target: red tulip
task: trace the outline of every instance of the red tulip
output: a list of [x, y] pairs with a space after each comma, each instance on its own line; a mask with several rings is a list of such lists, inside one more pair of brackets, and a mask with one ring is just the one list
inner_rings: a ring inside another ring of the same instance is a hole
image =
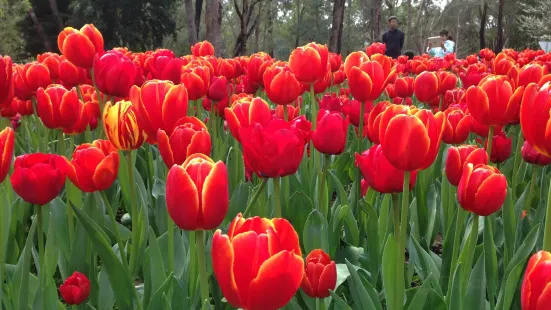
[[420, 110], [414, 107], [400, 106], [395, 105], [387, 108], [381, 115], [379, 137], [384, 153], [389, 162], [397, 168], [406, 171], [422, 170], [428, 168], [433, 162], [438, 154], [443, 131], [444, 117], [444, 113], [438, 112], [435, 117], [429, 110]]
[[10, 168], [14, 153], [14, 147], [15, 139], [14, 130], [7, 126], [4, 130], [0, 131], [0, 183], [2, 183], [8, 174]]
[[189, 100], [197, 100], [205, 96], [209, 90], [210, 80], [210, 71], [207, 67], [196, 65], [190, 63], [186, 66], [181, 69], [181, 81], [185, 86], [188, 92]]
[[297, 233], [287, 220], [278, 218], [272, 220], [256, 217], [244, 220], [240, 213], [231, 223], [227, 235], [218, 230], [214, 234], [212, 242], [212, 262], [214, 274], [225, 298], [233, 307], [251, 310], [275, 310], [284, 307], [296, 293], [302, 281], [304, 273], [304, 262], [302, 257]]
[[551, 127], [549, 126], [550, 120], [551, 92], [551, 83], [548, 82], [540, 88], [535, 84], [529, 84], [526, 89], [523, 97], [521, 107], [520, 120], [522, 131], [527, 141], [541, 154], [551, 157], [551, 135], [548, 133]]
[[207, 97], [211, 100], [218, 101], [224, 100], [223, 99], [228, 97], [228, 83], [227, 78], [223, 76], [219, 77], [213, 76], [211, 80], [209, 88], [207, 93]]
[[543, 310], [548, 308], [548, 306], [551, 302], [551, 297], [548, 292], [549, 283], [551, 283], [551, 253], [544, 251], [539, 251], [532, 256], [528, 262], [521, 288], [521, 300], [522, 310]]
[[329, 53], [329, 61], [331, 69], [332, 74], [333, 73], [337, 71], [341, 68], [342, 61], [342, 57], [340, 54], [336, 53]]
[[60, 63], [62, 60], [62, 56], [59, 55], [59, 54], [48, 52], [45, 53], [37, 55], [37, 61], [47, 66], [48, 69], [50, 73], [50, 77], [53, 81], [54, 80], [58, 79], [59, 75], [59, 69]]
[[242, 127], [249, 127], [255, 123], [259, 123], [261, 126], [265, 126], [272, 118], [269, 105], [265, 101], [260, 98], [255, 98], [251, 100], [249, 97], [235, 101], [230, 108], [225, 108], [225, 116], [232, 136], [238, 141], [240, 141], [239, 130]]
[[250, 81], [254, 84], [260, 85], [264, 85], [263, 81], [263, 77], [266, 69], [274, 63], [274, 60], [267, 54], [263, 52], [259, 52], [250, 56], [250, 59], [247, 65], [247, 75]]
[[520, 69], [519, 76], [518, 87], [522, 86], [526, 87], [531, 83], [539, 83], [540, 81], [546, 73], [546, 71], [544, 67], [537, 64], [529, 64], [524, 66]]
[[[511, 154], [512, 144], [512, 139], [507, 137], [504, 132], [501, 131], [496, 133], [493, 137], [492, 142], [492, 147], [491, 154], [490, 158], [491, 162], [497, 163], [501, 163], [505, 161], [509, 158]], [[487, 148], [487, 141], [484, 142], [485, 148]], [[482, 144], [482, 141], [479, 139], [476, 140]]]
[[134, 62], [120, 52], [110, 51], [100, 56], [99, 54], [95, 57], [93, 66], [94, 70], [94, 80], [98, 88], [101, 92], [109, 95], [123, 98], [128, 97], [130, 89], [133, 85], [141, 85], [145, 81], [141, 67], [136, 66]]
[[12, 100], [14, 96], [14, 78], [12, 62], [11, 58], [8, 56], [0, 57], [0, 108], [6, 107], [11, 104]]
[[284, 105], [286, 106], [281, 105], [277, 105], [275, 109], [274, 111], [273, 109], [273, 117], [276, 118], [285, 120], [285, 113], [287, 114], [287, 118], [286, 119], [290, 121], [294, 119], [300, 115], [300, 107], [295, 107], [291, 105]]
[[83, 102], [79, 100], [77, 93], [75, 89], [69, 91], [60, 85], [50, 85], [47, 89], [39, 88], [36, 95], [37, 108], [39, 116], [42, 122], [47, 128], [54, 129], [60, 128], [65, 130], [70, 131], [80, 119], [83, 112], [84, 106]]
[[384, 55], [386, 50], [386, 44], [378, 42], [373, 42], [373, 43], [369, 45], [366, 49], [366, 51], [367, 55], [371, 57], [371, 56], [375, 54], [379, 54]]
[[284, 105], [291, 103], [297, 99], [300, 94], [301, 86], [294, 74], [290, 70], [288, 66], [282, 62], [277, 62], [265, 70], [263, 77], [264, 85], [267, 96], [272, 101], [277, 104]]
[[467, 163], [471, 163], [475, 166], [479, 164], [488, 164], [488, 156], [486, 150], [477, 147], [472, 145], [464, 145], [457, 147], [450, 147], [448, 150], [446, 164], [445, 168], [447, 180], [454, 186], [458, 186], [460, 182], [464, 167]]
[[470, 113], [476, 121], [483, 125], [494, 126], [504, 126], [511, 122], [514, 118], [517, 110], [514, 104], [516, 98], [513, 94], [513, 90], [511, 84], [506, 77], [500, 76], [489, 76], [480, 82], [480, 86], [476, 87], [470, 87], [466, 92], [465, 97]]
[[395, 91], [397, 96], [403, 98], [412, 96], [414, 92], [414, 79], [413, 77], [405, 76], [407, 77], [397, 78], [394, 84]]
[[333, 112], [326, 110], [320, 110], [317, 116], [317, 126], [312, 135], [312, 141], [316, 149], [321, 153], [335, 155], [341, 154], [344, 150], [346, 145], [349, 121], [349, 117], [343, 118], [339, 112]]
[[[343, 104], [346, 98], [342, 97], [337, 97], [337, 94], [333, 93], [330, 94], [328, 93], [323, 96], [323, 97], [319, 103], [320, 110], [321, 109], [328, 110], [334, 112], [341, 112]], [[359, 110], [358, 113], [359, 115]]]
[[[535, 149], [533, 147], [528, 141], [525, 141], [521, 150], [521, 153], [524, 160], [528, 163], [542, 166], [546, 166], [550, 164], [551, 164], [551, 157], [549, 157], [540, 153]], [[1, 179], [1, 173], [0, 175], [0, 181]]]
[[67, 26], [59, 35], [57, 41], [58, 47], [62, 54], [71, 62], [76, 65], [85, 69], [89, 69], [93, 67], [94, 59], [95, 55], [104, 53], [104, 42], [101, 33], [91, 24], [86, 24], [79, 30]]
[[168, 81], [151, 80], [147, 82], [141, 87], [133, 86], [130, 90], [129, 96], [138, 121], [139, 127], [147, 134], [148, 142], [155, 144], [158, 130], [161, 129], [171, 134], [178, 120], [187, 115], [188, 103], [188, 96], [185, 86], [182, 84], [175, 85]]
[[343, 114], [349, 117], [350, 121], [355, 127], [359, 127], [360, 116], [361, 110], [361, 104], [363, 104], [364, 108], [364, 115], [368, 114], [373, 108], [373, 104], [370, 100], [362, 103], [357, 100], [345, 98], [343, 103], [342, 110]]
[[191, 47], [191, 51], [193, 55], [197, 57], [204, 56], [213, 56], [215, 52], [213, 46], [210, 42], [206, 41], [202, 41], [197, 43]]
[[427, 103], [435, 99], [438, 95], [440, 89], [438, 76], [432, 72], [425, 71], [416, 77], [414, 85], [414, 93], [417, 99], [423, 103]]
[[14, 191], [26, 202], [37, 205], [45, 205], [54, 199], [61, 191], [65, 183], [70, 164], [66, 158], [62, 156], [51, 154], [33, 153], [35, 154], [27, 154], [16, 157], [14, 165], [14, 169], [10, 179]]
[[[264, 126], [257, 123], [248, 127], [241, 127], [239, 130], [239, 135], [243, 150], [244, 159], [255, 173], [261, 177], [275, 178], [294, 174], [298, 169], [304, 153], [304, 148], [308, 140], [307, 136], [301, 129], [300, 122], [294, 121], [290, 123], [279, 119], [273, 119]], [[312, 125], [308, 122], [301, 122], [307, 125]], [[309, 128], [305, 131], [309, 132]]]
[[211, 146], [211, 139], [205, 124], [195, 117], [184, 116], [175, 124], [174, 129], [170, 134], [170, 137], [164, 130], [159, 129], [157, 134], [158, 148], [161, 156], [168, 169], [174, 165], [182, 165], [187, 158], [193, 154], [200, 153], [210, 156]]
[[443, 95], [449, 90], [455, 89], [457, 85], [457, 80], [458, 80], [456, 75], [447, 71], [439, 71], [438, 73], [439, 83], [439, 87], [438, 94]]
[[468, 163], [464, 166], [462, 176], [458, 188], [458, 199], [462, 208], [479, 216], [487, 216], [498, 211], [502, 206], [505, 200], [507, 191], [507, 180], [505, 176], [499, 172], [498, 168], [481, 164], [474, 167], [472, 163]]
[[88, 297], [90, 293], [90, 282], [87, 277], [83, 274], [75, 271], [70, 277], [66, 279], [64, 283], [60, 286], [59, 290], [62, 297], [65, 302], [69, 305], [78, 305], [84, 302]]
[[310, 252], [306, 259], [304, 276], [301, 285], [302, 290], [309, 296], [313, 298], [325, 298], [330, 296], [329, 290], [334, 290], [336, 286], [337, 276], [336, 263], [332, 261], [327, 253], [320, 249], [317, 249]]
[[319, 80], [325, 78], [328, 68], [329, 55], [327, 46], [314, 43], [310, 43], [304, 46], [294, 49], [289, 58], [289, 67], [296, 77], [299, 82], [306, 84], [312, 84]]
[[367, 125], [364, 128], [366, 131], [368, 139], [375, 144], [380, 144], [379, 134], [380, 126], [381, 114], [385, 111], [387, 107], [391, 106], [391, 103], [387, 101], [381, 101], [374, 107], [368, 115], [367, 122], [363, 122]]
[[67, 88], [71, 88], [77, 86], [81, 84], [92, 84], [91, 75], [90, 77], [90, 72], [85, 69], [76, 66], [70, 62], [66, 60], [62, 60], [59, 66], [59, 80], [62, 85]]
[[[404, 171], [395, 168], [386, 158], [383, 152], [381, 145], [375, 144], [369, 149], [363, 152], [361, 156], [357, 153], [355, 155], [355, 165], [359, 168], [361, 173], [367, 184], [376, 191], [382, 193], [398, 193], [403, 191]], [[413, 171], [411, 174], [409, 186], [411, 190], [415, 184], [417, 172]]]
[[445, 116], [445, 125], [443, 134], [442, 139], [445, 143], [452, 144], [460, 144], [465, 142], [469, 135], [472, 127], [472, 118], [466, 115], [460, 108], [454, 107], [450, 107], [444, 112]]
[[228, 171], [224, 163], [220, 161], [216, 163], [210, 158], [203, 154], [193, 154], [187, 158], [185, 162], [181, 165], [174, 165], [170, 170], [167, 177], [166, 186], [166, 202], [168, 213], [178, 227], [184, 230], [210, 230], [214, 229], [220, 225], [226, 215], [229, 204]]
[[30, 100], [36, 92], [37, 89], [41, 87], [44, 88], [51, 84], [50, 74], [48, 68], [44, 65], [36, 62], [34, 63], [28, 63], [24, 65], [15, 66], [14, 79], [14, 92], [15, 96], [22, 100]]
[[94, 140], [91, 144], [87, 143], [77, 146], [73, 154], [71, 162], [72, 166], [68, 173], [68, 176], [72, 183], [82, 191], [87, 192], [103, 191], [109, 188], [117, 178], [119, 165], [119, 155], [117, 149], [107, 140]]

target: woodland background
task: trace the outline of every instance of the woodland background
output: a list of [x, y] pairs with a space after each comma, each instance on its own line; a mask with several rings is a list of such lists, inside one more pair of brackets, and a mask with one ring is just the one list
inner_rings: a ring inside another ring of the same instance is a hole
[[92, 23], [102, 32], [107, 48], [124, 46], [134, 51], [153, 50], [160, 47], [172, 49], [177, 55], [189, 54], [191, 45], [198, 41], [209, 40], [215, 45], [218, 56], [229, 57], [264, 51], [279, 59], [286, 59], [291, 51], [296, 47], [312, 41], [328, 44], [330, 50], [345, 55], [353, 51], [364, 49], [367, 44], [380, 39], [387, 26], [386, 18], [395, 14], [401, 22], [400, 29], [406, 33], [406, 45], [403, 51], [412, 50], [417, 54], [423, 51], [426, 37], [436, 35], [442, 29], [448, 29], [455, 39], [459, 58], [487, 47], [497, 51], [503, 48], [538, 48], [538, 40], [551, 39], [551, 0], [309, 0], [0, 0], [0, 54], [12, 56], [15, 61], [21, 62], [47, 51], [57, 52], [57, 35], [65, 26], [80, 27], [86, 23]]

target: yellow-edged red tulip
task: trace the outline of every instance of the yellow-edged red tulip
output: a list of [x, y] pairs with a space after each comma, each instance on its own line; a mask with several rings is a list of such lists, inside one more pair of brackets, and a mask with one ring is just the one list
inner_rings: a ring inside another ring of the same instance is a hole
[[446, 176], [449, 182], [454, 186], [458, 186], [462, 176], [465, 164], [470, 163], [475, 166], [479, 164], [488, 164], [488, 155], [485, 149], [479, 148], [473, 145], [463, 145], [456, 147], [451, 146], [448, 150], [445, 168]]
[[495, 167], [482, 164], [475, 166], [468, 162], [463, 168], [463, 173], [458, 188], [458, 201], [462, 208], [479, 216], [488, 216], [498, 211], [502, 206], [505, 200], [507, 192], [507, 178]]
[[289, 58], [289, 66], [299, 82], [306, 84], [312, 84], [321, 79], [325, 78], [328, 68], [329, 54], [327, 46], [314, 43], [310, 43], [304, 46], [298, 47], [294, 50], [293, 50]]
[[550, 157], [551, 157], [551, 121], [550, 113], [551, 109], [551, 84], [549, 81], [540, 88], [535, 84], [530, 84], [527, 86], [522, 100], [520, 116], [520, 124], [525, 138], [538, 152]]
[[450, 107], [444, 111], [445, 117], [445, 125], [443, 134], [442, 139], [445, 143], [450, 144], [459, 144], [464, 143], [467, 139], [471, 131], [472, 125], [472, 118], [464, 113], [460, 108], [456, 107]]
[[72, 166], [69, 170], [68, 176], [72, 183], [84, 192], [89, 192], [102, 191], [107, 189], [111, 186], [118, 176], [119, 160], [119, 155], [117, 150], [109, 140], [96, 140], [91, 143], [87, 143], [77, 146], [73, 154], [71, 161]]
[[161, 156], [165, 164], [169, 168], [176, 164], [179, 165], [183, 164], [186, 159], [193, 154], [200, 153], [210, 156], [211, 146], [211, 139], [206, 126], [202, 121], [194, 117], [185, 116], [176, 123], [173, 131], [168, 133], [161, 129], [158, 130], [157, 137], [158, 148]]
[[543, 310], [547, 309], [551, 303], [551, 289], [549, 288], [551, 284], [551, 253], [544, 251], [539, 251], [532, 256], [528, 262], [524, 276], [521, 289], [521, 302], [522, 310]]
[[228, 126], [233, 137], [238, 141], [240, 141], [239, 130], [242, 127], [249, 127], [255, 123], [257, 123], [265, 127], [272, 118], [269, 105], [263, 99], [259, 98], [249, 99], [251, 98], [243, 98], [232, 103], [231, 108], [225, 108], [224, 112]]
[[10, 127], [6, 127], [4, 130], [0, 131], [0, 184], [6, 177], [10, 169], [11, 163], [13, 158], [15, 137], [14, 130]]
[[301, 86], [295, 75], [284, 62], [277, 62], [265, 70], [263, 77], [264, 85], [267, 96], [272, 101], [277, 104], [284, 105], [291, 103], [299, 97], [301, 90]]
[[224, 163], [220, 161], [216, 163], [210, 158], [203, 154], [193, 154], [181, 165], [174, 165], [170, 170], [167, 177], [166, 186], [166, 202], [168, 213], [176, 225], [183, 230], [210, 230], [214, 229], [220, 225], [226, 215], [229, 204], [228, 171]]
[[203, 41], [197, 43], [191, 47], [191, 51], [193, 55], [197, 57], [204, 56], [213, 56], [215, 52], [213, 45], [209, 42], [207, 41]]
[[93, 24], [86, 24], [79, 30], [69, 27], [65, 28], [59, 35], [57, 41], [59, 50], [68, 60], [77, 66], [87, 69], [89, 69], [93, 67], [94, 58], [96, 54], [100, 54], [104, 52], [104, 42], [101, 34]]
[[514, 104], [517, 97], [513, 95], [513, 89], [512, 85], [507, 77], [494, 75], [486, 77], [480, 82], [479, 86], [472, 86], [466, 91], [465, 98], [470, 113], [475, 120], [481, 124], [491, 126], [504, 126], [514, 120], [516, 112], [518, 112], [518, 107]]

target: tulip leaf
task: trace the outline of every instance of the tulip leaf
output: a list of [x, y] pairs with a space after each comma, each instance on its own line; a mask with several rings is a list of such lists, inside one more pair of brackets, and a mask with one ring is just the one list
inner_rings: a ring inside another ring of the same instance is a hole
[[502, 216], [503, 218], [503, 227], [505, 242], [505, 246], [504, 261], [506, 266], [514, 254], [515, 242], [515, 234], [516, 222], [517, 218], [515, 215], [514, 204], [512, 198], [512, 192], [511, 188], [508, 188], [505, 202], [503, 206]]
[[51, 213], [50, 220], [55, 221], [56, 225], [55, 229], [54, 229], [57, 246], [66, 260], [70, 259], [71, 255], [71, 247], [69, 239], [68, 228], [66, 218], [67, 220], [67, 209], [66, 204], [59, 198], [55, 198], [50, 204], [50, 209]]
[[[162, 257], [158, 243], [154, 231], [150, 226], [149, 231], [149, 247], [146, 251], [146, 260], [149, 264], [151, 291], [156, 292], [164, 283], [166, 278], [165, 269]], [[143, 303], [147, 303], [145, 299]]]
[[349, 206], [339, 206], [334, 209], [333, 213], [330, 218], [329, 227], [330, 225], [329, 242], [330, 252], [328, 253], [332, 258], [336, 253], [337, 249], [340, 243], [340, 239], [342, 235], [342, 229], [347, 212], [349, 212]]
[[352, 308], [341, 299], [333, 290], [329, 290], [330, 293], [332, 298], [333, 304], [335, 310], [352, 310]]
[[[425, 305], [428, 296], [431, 290], [430, 285], [432, 282], [437, 281], [432, 272], [423, 282], [421, 287], [416, 288], [415, 293], [408, 306], [407, 310], [425, 309], [424, 305]], [[409, 295], [410, 292], [406, 292], [406, 296]]]
[[363, 309], [368, 310], [373, 309], [377, 309], [361, 279], [360, 276], [352, 264], [346, 259], [346, 264], [348, 268], [350, 275], [348, 280], [350, 292], [355, 305], [357, 305], [356, 309]]
[[307, 221], [314, 207], [309, 197], [303, 192], [294, 192], [289, 201], [289, 206], [283, 209], [283, 217], [289, 220], [299, 235], [299, 240], [304, 240], [303, 238]]
[[109, 278], [105, 270], [100, 270], [98, 278], [99, 285], [98, 300], [98, 310], [112, 310], [115, 302], [113, 290], [109, 281]]
[[370, 261], [369, 259], [371, 277], [372, 279], [372, 285], [376, 287], [378, 281], [379, 275], [380, 253], [379, 243], [378, 226], [378, 219], [376, 211], [372, 205], [368, 204], [364, 199], [359, 202], [360, 209], [367, 214], [367, 221], [365, 221], [365, 227], [363, 228], [367, 235], [367, 247], [369, 255]]
[[167, 293], [172, 285], [173, 273], [170, 273], [169, 275], [159, 288], [156, 290], [151, 299], [146, 309], [149, 310], [162, 309], [163, 295]]
[[523, 270], [525, 262], [536, 244], [538, 238], [540, 225], [538, 224], [532, 229], [514, 255], [505, 270], [502, 283], [498, 297], [498, 300], [496, 309], [509, 309], [513, 299], [516, 289], [519, 280]]
[[346, 225], [344, 226], [345, 230], [345, 237], [346, 241], [355, 246], [359, 246], [360, 241], [359, 238], [360, 233], [356, 219], [354, 216], [353, 212], [349, 211], [351, 212], [347, 212], [345, 219]]
[[[424, 249], [421, 246], [415, 238], [410, 238], [409, 246], [408, 249], [410, 257], [410, 261], [414, 263], [415, 269], [422, 280], [426, 280], [429, 274], [433, 273], [436, 278], [440, 279], [440, 272], [438, 267], [436, 263], [429, 253]], [[440, 294], [441, 290], [439, 284], [436, 289]]]
[[239, 183], [233, 192], [231, 197], [229, 206], [228, 211], [225, 218], [224, 223], [230, 223], [239, 213], [243, 213], [247, 206], [249, 195], [251, 188], [250, 183]]
[[341, 182], [333, 172], [334, 171], [329, 170], [328, 173], [330, 175], [337, 193], [337, 200], [339, 201], [340, 205], [346, 205], [350, 206], [350, 201], [349, 203], [348, 197]]
[[493, 239], [492, 226], [493, 221], [495, 224], [494, 216], [488, 216], [484, 218], [484, 227], [483, 242], [484, 252], [485, 266], [486, 282], [488, 290], [489, 300], [493, 303], [496, 294], [497, 278], [498, 272], [497, 267], [497, 263], [496, 246]]
[[379, 240], [379, 249], [383, 249], [386, 242], [387, 237], [393, 226], [393, 223], [391, 215], [391, 196], [392, 195], [388, 194], [383, 196], [379, 212], [378, 232]]
[[382, 265], [382, 269], [383, 287], [386, 299], [387, 304], [389, 309], [397, 309], [399, 305], [397, 304], [404, 301], [396, 301], [396, 290], [404, 288], [397, 288], [396, 277], [397, 277], [396, 266], [398, 264], [397, 260], [398, 250], [398, 246], [396, 241], [394, 235], [390, 235], [387, 239], [386, 243], [384, 247]]
[[[15, 303], [13, 309], [26, 310], [29, 308], [29, 300], [33, 300], [36, 289], [32, 291], [29, 288], [29, 278], [34, 276], [30, 273], [31, 251], [33, 244], [37, 222], [37, 217], [35, 216], [30, 228], [24, 248], [15, 268], [14, 274], [11, 286], [14, 294], [13, 299]], [[29, 295], [33, 293], [33, 296]], [[32, 297], [32, 299], [28, 298]]]
[[71, 204], [71, 206], [80, 222], [87, 232], [89, 237], [92, 241], [94, 248], [100, 257], [103, 263], [103, 267], [107, 272], [111, 286], [114, 290], [118, 308], [125, 310], [133, 310], [133, 295], [132, 290], [135, 289], [131, 281], [130, 275], [110, 246], [104, 233], [102, 232], [100, 227], [90, 219], [90, 217], [85, 214], [80, 210]]
[[485, 261], [485, 256], [481, 255], [478, 260], [470, 276], [466, 294], [467, 298], [464, 299], [465, 303], [464, 309], [485, 309], [486, 301], [486, 284]]
[[463, 309], [463, 299], [464, 301], [463, 295], [461, 291], [462, 286], [461, 285], [461, 275], [462, 263], [459, 263], [454, 273], [451, 291], [451, 295], [449, 299], [450, 300], [449, 305], [448, 304], [450, 310], [459, 310]]
[[321, 213], [317, 210], [312, 210], [307, 219], [304, 227], [303, 240], [304, 248], [306, 253], [308, 253], [315, 249], [321, 249], [326, 252], [329, 252], [328, 231], [328, 225], [326, 220]]

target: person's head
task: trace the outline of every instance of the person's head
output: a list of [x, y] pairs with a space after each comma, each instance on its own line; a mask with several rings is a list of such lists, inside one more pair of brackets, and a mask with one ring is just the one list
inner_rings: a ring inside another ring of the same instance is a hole
[[399, 22], [396, 16], [391, 16], [388, 20], [389, 28], [390, 28], [394, 30], [398, 28]]
[[453, 37], [450, 35], [448, 31], [444, 29], [440, 31], [440, 37], [442, 41], [444, 41], [448, 40], [453, 41]]
[[404, 55], [408, 57], [408, 59], [413, 59], [415, 55], [413, 51], [409, 50], [408, 50], [404, 52]]

